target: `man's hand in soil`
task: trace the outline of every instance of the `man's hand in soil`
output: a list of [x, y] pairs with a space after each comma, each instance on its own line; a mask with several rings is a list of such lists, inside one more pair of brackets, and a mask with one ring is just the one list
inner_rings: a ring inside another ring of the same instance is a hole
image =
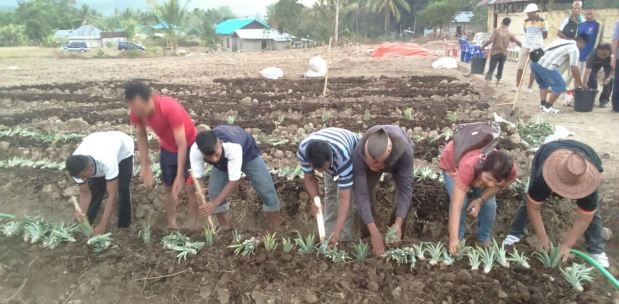
[[543, 236], [538, 236], [537, 245], [538, 249], [543, 250], [548, 250], [550, 247], [551, 243], [547, 235]]
[[101, 222], [95, 227], [94, 227], [93, 231], [93, 235], [99, 235], [105, 233], [107, 230], [107, 225]]
[[571, 258], [570, 255], [570, 249], [572, 249], [564, 244], [562, 244], [559, 250], [559, 256], [562, 262], [566, 262]]
[[185, 183], [184, 176], [177, 176], [174, 181], [172, 189], [172, 197], [176, 200], [177, 200], [180, 193], [183, 188]]
[[329, 240], [329, 244], [332, 246], [335, 246], [339, 244], [340, 234], [340, 232], [338, 231], [334, 231]]
[[471, 202], [467, 208], [467, 211], [469, 215], [475, 218], [477, 218], [478, 215], [482, 206], [483, 202], [481, 198], [477, 198]]
[[450, 239], [449, 242], [448, 248], [449, 252], [452, 256], [458, 254], [459, 240], [457, 239]]
[[148, 189], [150, 189], [153, 187], [154, 183], [154, 176], [152, 171], [150, 167], [142, 167], [140, 176], [141, 180]]
[[368, 229], [370, 233], [371, 237], [371, 242], [374, 255], [378, 257], [382, 256], [384, 254], [385, 248], [384, 240], [383, 236], [378, 230], [375, 224], [376, 223], [372, 223], [368, 225]]
[[395, 222], [391, 227], [391, 229], [395, 229], [396, 233], [396, 242], [398, 242], [402, 240], [402, 232], [403, 218], [397, 217], [396, 216]]
[[199, 211], [201, 216], [207, 216], [212, 214], [217, 206], [212, 202], [207, 202], [209, 203], [203, 204], [199, 207]]
[[82, 211], [78, 212], [79, 211], [75, 211], [74, 216], [76, 220], [76, 221], [81, 222], [82, 222], [83, 219], [87, 217], [86, 216]]

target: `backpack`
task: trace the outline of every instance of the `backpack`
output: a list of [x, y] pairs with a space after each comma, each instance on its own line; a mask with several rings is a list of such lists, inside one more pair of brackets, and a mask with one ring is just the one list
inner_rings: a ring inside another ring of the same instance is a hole
[[454, 166], [457, 168], [462, 157], [464, 155], [472, 150], [481, 149], [482, 156], [479, 163], [483, 163], [487, 154], [494, 150], [498, 143], [501, 130], [498, 122], [490, 121], [492, 122], [481, 122], [461, 124], [457, 125], [454, 129], [453, 142], [454, 147], [453, 156]]

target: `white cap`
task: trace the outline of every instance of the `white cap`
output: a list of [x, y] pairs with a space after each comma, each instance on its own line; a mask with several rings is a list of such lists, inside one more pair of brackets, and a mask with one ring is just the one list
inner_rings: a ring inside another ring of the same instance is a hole
[[533, 3], [529, 4], [528, 4], [524, 10], [524, 13], [538, 12], [539, 10], [537, 4]]

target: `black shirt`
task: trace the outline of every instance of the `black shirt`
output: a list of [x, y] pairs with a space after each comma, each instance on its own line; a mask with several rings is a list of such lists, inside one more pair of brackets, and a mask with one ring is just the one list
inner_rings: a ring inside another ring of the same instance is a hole
[[[586, 68], [592, 70], [592, 73], [597, 73], [600, 69], [604, 68], [605, 77], [609, 77], [611, 73], [612, 69], [611, 62], [611, 58], [610, 56], [605, 59], [601, 59], [597, 56], [597, 52], [595, 49], [589, 56], [587, 59], [586, 64]], [[595, 77], [595, 75], [591, 76]]]
[[[567, 149], [579, 153], [592, 163], [600, 172], [603, 172], [602, 164], [600, 159], [596, 152], [589, 146], [583, 143], [572, 140], [559, 140], [543, 144], [536, 153], [532, 163], [528, 192], [529, 197], [535, 201], [542, 202], [549, 198], [553, 193], [546, 183], [543, 176], [543, 165], [546, 159], [555, 151], [561, 149]], [[584, 211], [590, 212], [595, 211], [598, 205], [598, 191], [596, 190], [588, 196], [576, 201], [578, 207]]]

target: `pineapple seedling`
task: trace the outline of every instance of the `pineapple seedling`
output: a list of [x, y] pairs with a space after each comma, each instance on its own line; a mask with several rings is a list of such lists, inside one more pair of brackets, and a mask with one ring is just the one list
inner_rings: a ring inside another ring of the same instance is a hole
[[268, 234], [270, 233], [265, 233], [262, 238], [264, 245], [265, 249], [270, 252], [275, 250], [276, 249], [278, 245], [276, 236], [277, 234], [278, 233]]
[[425, 260], [427, 258], [425, 257], [426, 249], [424, 243], [420, 243], [412, 246], [413, 249], [415, 253], [416, 258], [421, 261]]
[[426, 248], [426, 249], [430, 256], [430, 259], [429, 264], [432, 265], [437, 265], [441, 260], [443, 256], [444, 246], [442, 242], [439, 242], [435, 244], [428, 244]]
[[152, 228], [149, 220], [148, 219], [146, 220], [142, 220], [141, 224], [142, 228], [138, 233], [138, 237], [142, 239], [145, 244], [149, 244], [151, 243], [152, 235]]
[[496, 255], [496, 262], [503, 267], [508, 268], [509, 268], [509, 264], [508, 260], [506, 256], [506, 250], [504, 245], [499, 246], [495, 239], [494, 241], [493, 239], [493, 248]]
[[72, 234], [78, 228], [74, 225], [69, 225], [62, 223], [54, 224], [49, 234], [43, 239], [42, 246], [49, 249], [54, 249], [64, 242], [76, 242], [76, 240]]
[[560, 270], [563, 276], [570, 284], [576, 291], [581, 292], [584, 290], [583, 286], [583, 282], [593, 282], [593, 278], [591, 274], [592, 268], [587, 268], [585, 265], [573, 263], [571, 267], [567, 267], [566, 269], [561, 268]]
[[517, 249], [514, 248], [507, 260], [515, 263], [521, 267], [522, 267], [529, 270], [530, 266], [528, 262], [528, 258], [523, 254], [519, 253]]
[[24, 225], [23, 221], [17, 220], [18, 219], [4, 223], [1, 228], [2, 229], [2, 233], [7, 237], [11, 237], [16, 236], [20, 234], [22, 230]]
[[398, 238], [398, 230], [397, 228], [392, 226], [392, 227], [389, 228], [385, 236], [385, 243], [388, 244], [392, 244], [399, 241]]
[[294, 240], [296, 245], [298, 249], [299, 254], [303, 255], [307, 255], [312, 253], [314, 249], [315, 237], [313, 233], [311, 233], [305, 237], [304, 237], [299, 233], [298, 232], [298, 236], [299, 237]]
[[403, 113], [405, 118], [410, 121], [414, 120], [413, 119], [413, 110], [412, 108], [408, 108], [406, 109], [405, 109]]
[[294, 249], [295, 245], [290, 239], [291, 238], [283, 238], [282, 236], [282, 249], [284, 252], [285, 253], [289, 253]]
[[93, 247], [93, 251], [97, 254], [105, 250], [110, 247], [112, 242], [111, 233], [107, 233], [105, 234], [97, 235], [92, 237], [87, 240], [87, 244]]
[[351, 259], [347, 252], [342, 249], [338, 249], [337, 247], [332, 249], [327, 250], [326, 254], [325, 255], [332, 263], [337, 264], [343, 263], [350, 259]]
[[481, 259], [480, 261], [481, 256], [480, 255], [480, 251], [473, 249], [468, 251], [467, 255], [471, 266], [471, 270], [478, 270], [480, 265], [481, 265]]
[[207, 226], [205, 226], [203, 230], [203, 232], [205, 239], [205, 245], [208, 247], [212, 247], [217, 239], [219, 238], [219, 233], [217, 229], [214, 230]]
[[230, 248], [234, 248], [234, 254], [237, 255], [248, 256], [252, 255], [259, 244], [259, 241], [254, 237], [251, 238], [243, 241], [232, 245], [228, 246]]
[[495, 249], [493, 246], [488, 246], [482, 248], [478, 247], [477, 251], [478, 250], [480, 254], [481, 260], [484, 266], [483, 270], [485, 274], [490, 272], [492, 268], [496, 258], [496, 254]]
[[193, 242], [189, 237], [185, 236], [178, 232], [176, 232], [168, 235], [162, 239], [161, 243], [164, 248], [178, 252], [176, 257], [179, 263], [187, 258], [188, 255], [196, 255], [197, 253], [205, 244], [204, 242]]
[[32, 244], [36, 243], [40, 240], [46, 235], [49, 230], [49, 225], [40, 217], [36, 217], [32, 218], [27, 218], [25, 223], [23, 227], [23, 238], [24, 242], [28, 242]]
[[353, 254], [354, 256], [357, 261], [362, 261], [366, 259], [368, 257], [369, 253], [369, 245], [360, 239], [359, 242], [354, 245], [354, 250]]
[[547, 251], [545, 250], [539, 250], [536, 252], [534, 254], [543, 265], [544, 267], [549, 268], [557, 268], [560, 263], [560, 249], [552, 244], [551, 244], [549, 249]]

